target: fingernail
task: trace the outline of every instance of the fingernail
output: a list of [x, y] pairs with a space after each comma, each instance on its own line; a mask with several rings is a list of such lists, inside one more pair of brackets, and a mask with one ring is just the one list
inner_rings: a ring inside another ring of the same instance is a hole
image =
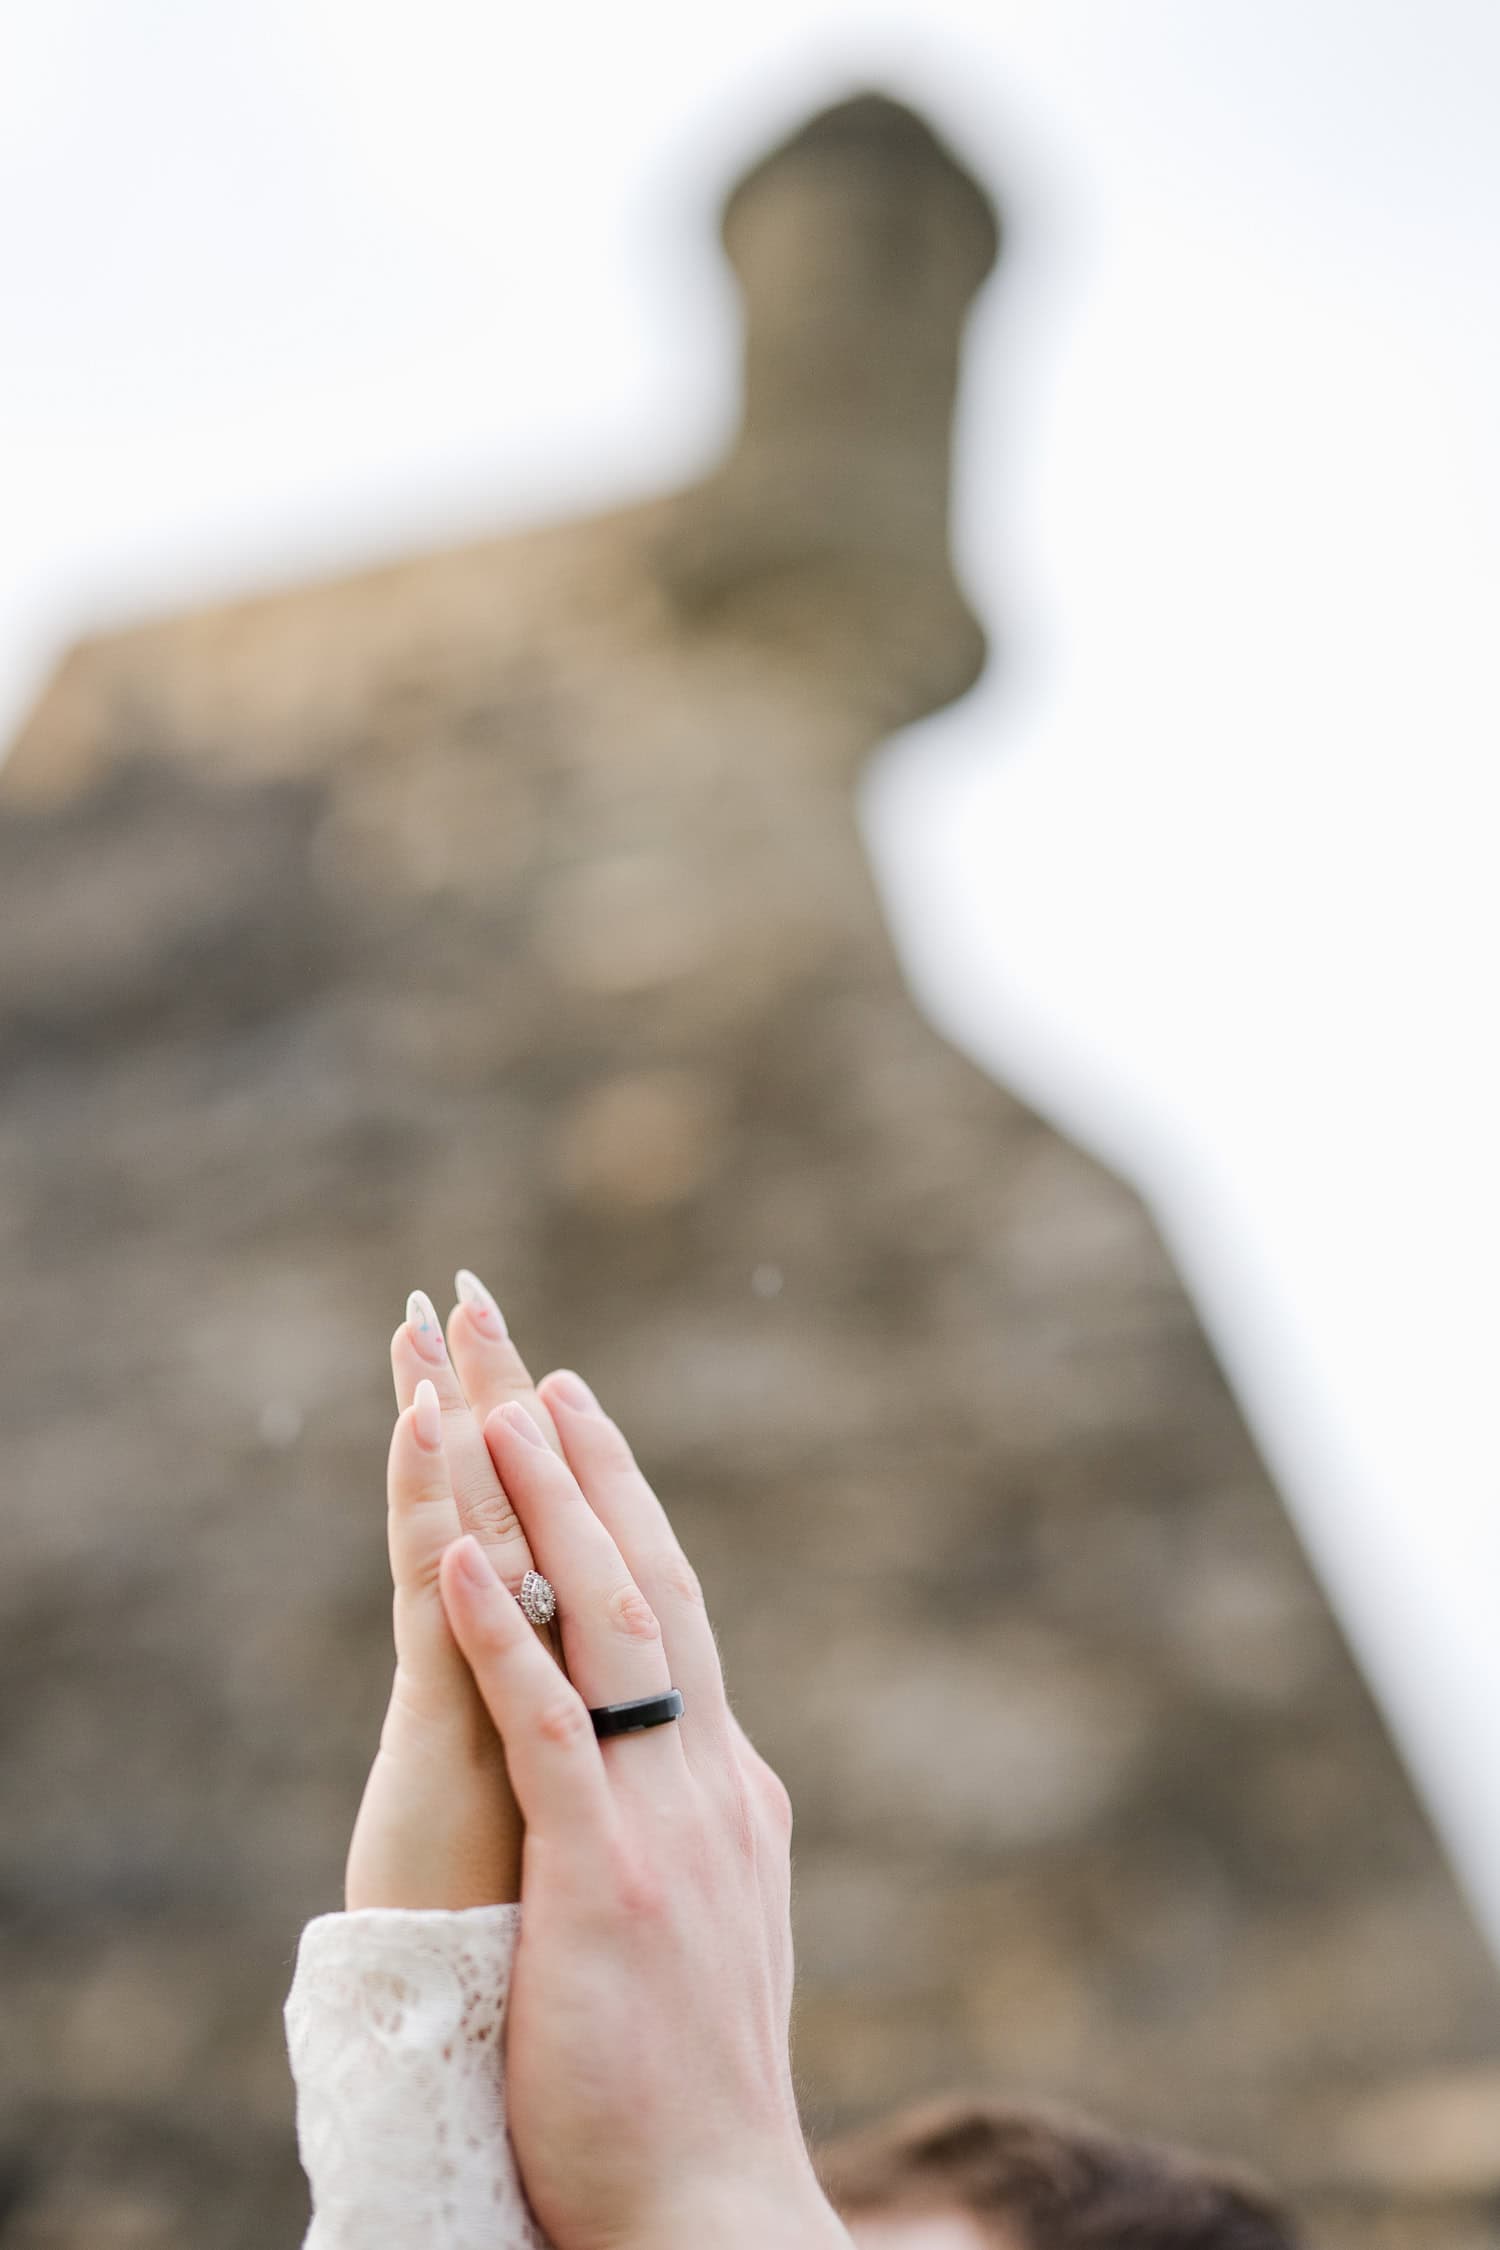
[[499, 1580], [477, 1540], [471, 1535], [466, 1535], [456, 1543], [457, 1567], [465, 1579], [475, 1588], [491, 1594], [498, 1586]]
[[417, 1383], [413, 1404], [414, 1429], [419, 1443], [430, 1451], [440, 1451], [442, 1446], [442, 1418], [441, 1407], [435, 1387], [429, 1379], [424, 1378]]
[[508, 1333], [506, 1322], [495, 1299], [484, 1283], [470, 1269], [459, 1269], [455, 1275], [455, 1287], [457, 1296], [481, 1331], [498, 1339], [504, 1339]]
[[406, 1316], [416, 1349], [432, 1364], [442, 1365], [447, 1357], [443, 1337], [434, 1306], [429, 1297], [422, 1290], [414, 1290], [407, 1299]]
[[517, 1435], [536, 1446], [545, 1448], [546, 1440], [540, 1428], [524, 1407], [514, 1402], [506, 1404], [501, 1410], [501, 1418]]
[[579, 1412], [598, 1414], [602, 1411], [594, 1394], [581, 1377], [573, 1371], [561, 1371], [551, 1377], [546, 1385], [549, 1398], [555, 1396], [572, 1409]]

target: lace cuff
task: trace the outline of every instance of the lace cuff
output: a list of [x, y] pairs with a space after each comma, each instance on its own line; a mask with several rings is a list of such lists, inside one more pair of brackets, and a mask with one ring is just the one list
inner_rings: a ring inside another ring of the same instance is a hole
[[372, 1909], [317, 1918], [303, 1932], [284, 2017], [296, 2090], [299, 2146], [314, 2200], [307, 2250], [549, 2250], [525, 2199], [505, 2124], [502, 2022], [521, 1909], [508, 1905], [449, 1912]]

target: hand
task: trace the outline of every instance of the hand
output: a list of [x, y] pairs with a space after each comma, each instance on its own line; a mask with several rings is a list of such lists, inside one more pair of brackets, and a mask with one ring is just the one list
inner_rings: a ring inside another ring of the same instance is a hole
[[416, 1291], [390, 1349], [399, 1412], [388, 1462], [389, 1535], [397, 1664], [390, 1702], [354, 1829], [346, 1871], [347, 1906], [457, 1909], [519, 1898], [522, 1827], [498, 1738], [449, 1630], [437, 1589], [442, 1552], [466, 1530], [476, 1535], [503, 1581], [515, 1589], [533, 1558], [496, 1473], [479, 1426], [485, 1413], [509, 1400], [523, 1400], [555, 1444], [555, 1432], [493, 1299], [472, 1274], [460, 1273], [458, 1302], [448, 1320], [448, 1350], [429, 1299]]
[[[506, 2044], [508, 2118], [524, 2182], [540, 2221], [560, 2250], [814, 2250], [850, 2242], [816, 2185], [798, 2122], [787, 2051], [792, 1972], [789, 1908], [790, 1809], [784, 1789], [732, 1719], [701, 1594], [664, 1514], [620, 1435], [576, 1375], [553, 1374], [539, 1388], [563, 1444], [559, 1460], [532, 1418], [513, 1404], [487, 1417], [484, 1432], [505, 1491], [557, 1596], [568, 1678], [549, 1660], [476, 1541], [457, 1541], [441, 1562], [441, 1600], [505, 1748], [525, 1823], [522, 1926], [511, 1988]], [[598, 1742], [587, 1709], [679, 1687], [687, 1709], [681, 1722]]]

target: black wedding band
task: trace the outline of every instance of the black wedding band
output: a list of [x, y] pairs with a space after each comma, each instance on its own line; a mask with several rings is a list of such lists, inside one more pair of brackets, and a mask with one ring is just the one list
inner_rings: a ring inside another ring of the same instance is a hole
[[681, 1693], [674, 1688], [662, 1695], [643, 1698], [590, 1709], [589, 1714], [596, 1736], [603, 1738], [651, 1728], [681, 1719], [685, 1707]]

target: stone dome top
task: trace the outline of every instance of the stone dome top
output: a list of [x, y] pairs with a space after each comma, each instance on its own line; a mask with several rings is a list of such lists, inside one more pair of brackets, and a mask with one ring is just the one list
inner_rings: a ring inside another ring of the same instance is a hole
[[870, 188], [896, 187], [904, 197], [918, 179], [926, 189], [948, 187], [956, 228], [971, 235], [975, 287], [994, 263], [1001, 243], [1000, 225], [993, 201], [970, 172], [917, 112], [883, 93], [869, 89], [818, 112], [752, 166], [729, 193], [722, 215], [726, 243], [750, 199], [771, 179], [802, 171], [810, 186], [863, 180]]

